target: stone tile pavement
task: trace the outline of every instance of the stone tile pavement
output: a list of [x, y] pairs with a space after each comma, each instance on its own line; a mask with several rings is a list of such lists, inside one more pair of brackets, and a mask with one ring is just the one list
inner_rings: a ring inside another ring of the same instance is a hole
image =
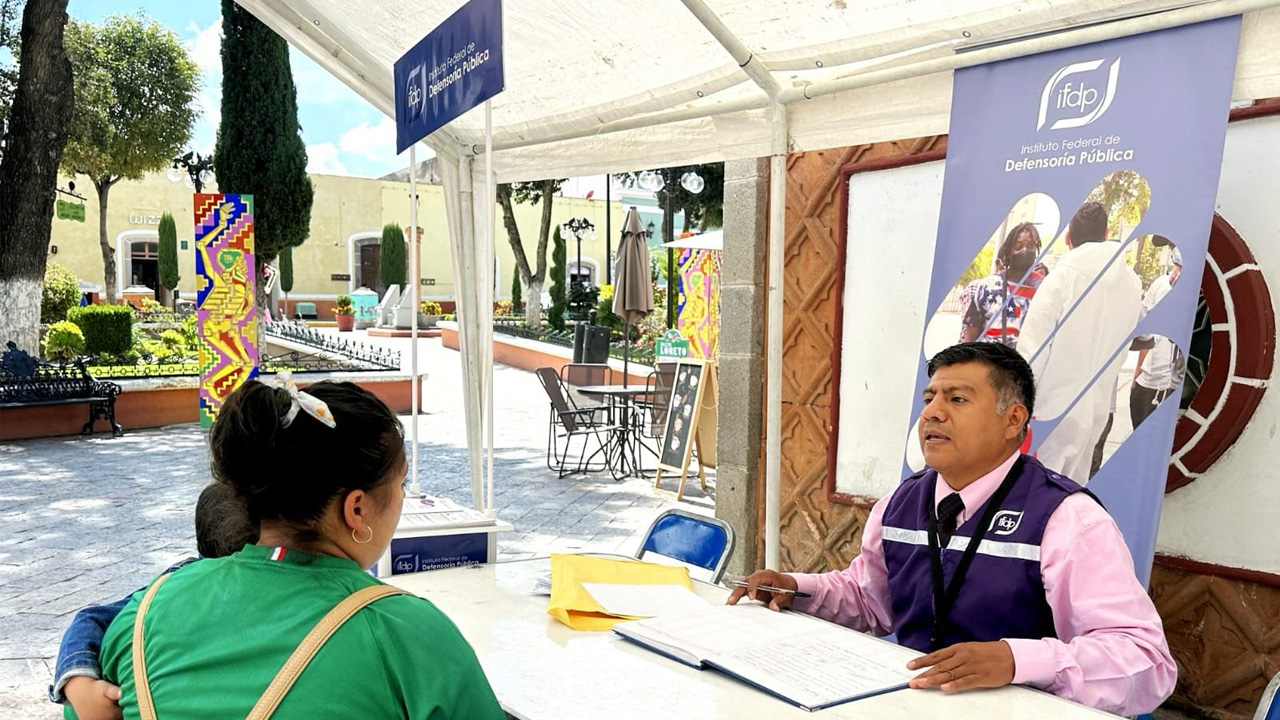
[[[204, 431], [192, 424], [132, 432], [117, 440], [101, 434], [91, 438], [70, 437], [11, 442], [0, 445], [0, 611], [0, 718], [59, 718], [57, 708], [44, 700], [61, 634], [78, 608], [124, 597], [177, 560], [195, 553], [192, 512], [198, 491], [211, 479]], [[563, 551], [632, 552], [654, 515], [674, 503], [652, 492], [652, 481], [637, 478], [616, 482], [605, 474], [559, 478], [545, 467], [547, 402], [534, 374], [498, 365], [495, 369], [495, 501], [501, 517], [516, 528], [500, 537], [500, 557], [510, 560]], [[457, 353], [441, 348], [438, 340], [422, 340], [421, 365], [427, 374], [420, 418], [420, 480], [424, 491], [470, 504], [464, 421], [459, 402], [463, 389]], [[682, 507], [710, 514], [714, 504], [714, 474], [704, 494], [692, 478]]]

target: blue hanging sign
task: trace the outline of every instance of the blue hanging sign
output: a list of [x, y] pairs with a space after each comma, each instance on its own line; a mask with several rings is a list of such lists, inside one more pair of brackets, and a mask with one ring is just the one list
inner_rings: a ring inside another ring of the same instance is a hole
[[502, 0], [471, 0], [426, 36], [395, 63], [394, 73], [398, 153], [503, 90], [505, 86], [502, 49]]

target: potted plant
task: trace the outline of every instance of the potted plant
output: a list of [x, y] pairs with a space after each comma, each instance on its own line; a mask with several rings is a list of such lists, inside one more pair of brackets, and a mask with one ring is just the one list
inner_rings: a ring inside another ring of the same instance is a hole
[[429, 328], [434, 327], [440, 318], [441, 312], [441, 306], [435, 301], [426, 300], [420, 303], [418, 320], [420, 328]]
[[348, 295], [339, 295], [337, 299], [337, 306], [334, 310], [335, 319], [340, 332], [348, 332], [354, 329], [355, 321], [355, 311], [352, 298]]

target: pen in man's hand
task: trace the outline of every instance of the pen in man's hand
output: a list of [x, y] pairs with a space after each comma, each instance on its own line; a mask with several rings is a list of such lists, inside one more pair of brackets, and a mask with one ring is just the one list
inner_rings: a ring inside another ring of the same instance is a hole
[[[757, 585], [756, 589], [770, 592], [774, 594], [790, 596], [798, 598], [812, 598], [809, 593], [766, 585]], [[748, 588], [750, 584], [744, 580], [736, 580], [731, 582], [734, 586]]]

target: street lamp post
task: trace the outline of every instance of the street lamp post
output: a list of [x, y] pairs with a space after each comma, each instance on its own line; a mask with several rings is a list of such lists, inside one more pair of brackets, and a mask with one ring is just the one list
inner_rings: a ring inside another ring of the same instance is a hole
[[[656, 171], [648, 171], [640, 175], [639, 184], [646, 189], [656, 192], [668, 188], [664, 211], [664, 243], [670, 243], [674, 238], [674, 218], [672, 192], [679, 168], [666, 168]], [[676, 285], [674, 273], [675, 259], [674, 248], [667, 246], [667, 324], [669, 329], [676, 326]], [[681, 187], [690, 194], [699, 194], [703, 189], [706, 183], [695, 171], [687, 171], [679, 178]]]
[[202, 155], [195, 151], [190, 151], [184, 154], [173, 158], [171, 167], [167, 170], [166, 175], [170, 181], [175, 182], [183, 181], [197, 193], [201, 193], [205, 185], [211, 183], [214, 178], [214, 166], [212, 157]]
[[565, 230], [575, 236], [577, 247], [577, 257], [576, 268], [571, 285], [571, 294], [581, 300], [582, 292], [576, 288], [583, 283], [579, 280], [582, 272], [581, 242], [584, 235], [591, 239], [595, 239], [595, 225], [586, 218], [572, 218], [561, 225]]

